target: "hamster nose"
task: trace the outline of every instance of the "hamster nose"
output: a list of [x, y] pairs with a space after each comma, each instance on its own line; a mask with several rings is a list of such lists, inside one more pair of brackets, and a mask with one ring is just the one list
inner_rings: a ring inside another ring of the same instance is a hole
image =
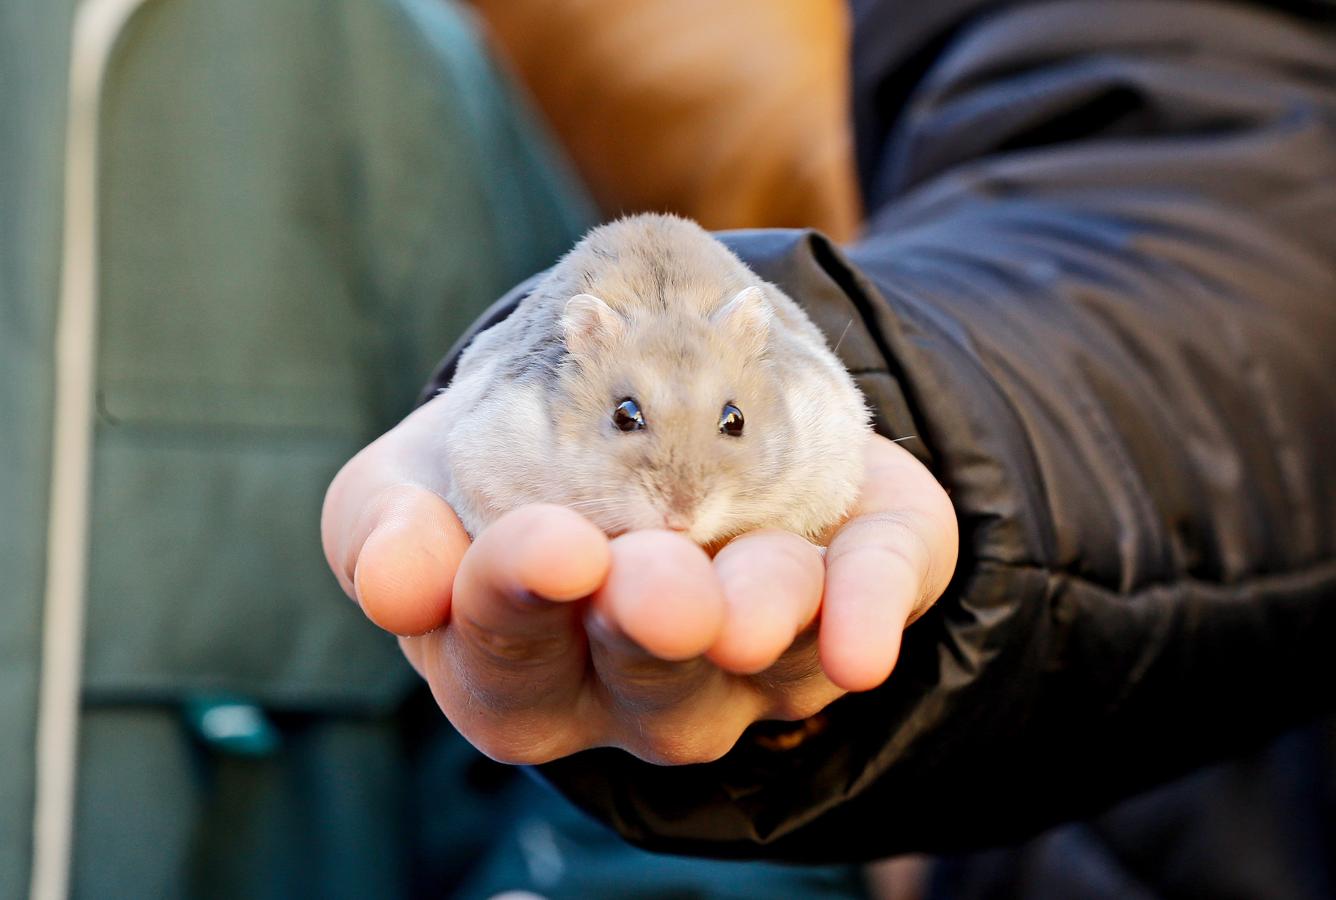
[[696, 503], [696, 497], [694, 492], [679, 485], [672, 485], [662, 492], [659, 506], [663, 519], [665, 528], [682, 533], [689, 531], [694, 523]]

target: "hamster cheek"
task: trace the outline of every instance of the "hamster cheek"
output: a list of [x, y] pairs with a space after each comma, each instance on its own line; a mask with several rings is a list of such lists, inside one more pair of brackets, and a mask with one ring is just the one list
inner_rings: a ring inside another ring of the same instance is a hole
[[493, 518], [525, 503], [554, 500], [552, 478], [548, 473], [554, 466], [553, 438], [542, 395], [534, 389], [512, 389], [500, 392], [480, 405], [470, 421], [452, 430], [452, 463], [458, 485], [472, 495], [475, 503]]
[[566, 504], [592, 522], [610, 536], [615, 536], [629, 531], [663, 527], [662, 517], [637, 485], [618, 475], [572, 465], [565, 468], [566, 477], [575, 479], [574, 490]]

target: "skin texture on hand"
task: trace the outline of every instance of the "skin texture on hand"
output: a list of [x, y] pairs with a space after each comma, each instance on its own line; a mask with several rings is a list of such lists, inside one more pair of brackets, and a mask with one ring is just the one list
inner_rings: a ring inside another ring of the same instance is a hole
[[737, 537], [712, 558], [677, 533], [648, 530], [608, 538], [588, 521], [562, 506], [536, 505], [517, 509], [497, 520], [472, 542], [438, 491], [427, 417], [416, 413], [351, 459], [330, 485], [321, 520], [326, 557], [341, 585], [375, 623], [399, 636], [402, 649], [454, 726], [482, 752], [505, 763], [537, 764], [597, 746], [616, 746], [655, 764], [710, 762], [726, 753], [750, 724], [763, 719], [799, 720], [813, 715], [846, 692], [873, 689], [891, 675], [904, 628], [941, 596], [955, 568], [958, 546], [955, 515], [946, 493], [912, 455], [881, 437], [868, 438], [864, 489], [850, 517], [831, 537], [826, 555], [797, 535], [765, 530]]

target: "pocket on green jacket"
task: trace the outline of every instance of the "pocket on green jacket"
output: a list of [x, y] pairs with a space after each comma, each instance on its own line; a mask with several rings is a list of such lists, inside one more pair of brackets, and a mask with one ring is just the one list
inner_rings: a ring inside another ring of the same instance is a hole
[[172, 701], [200, 693], [235, 694], [275, 708], [384, 711], [397, 703], [417, 679], [403, 661], [393, 639], [372, 625], [341, 591], [325, 563], [319, 540], [319, 516], [324, 490], [336, 471], [364, 442], [360, 436], [323, 429], [242, 427], [225, 423], [187, 428], [120, 422], [99, 427], [96, 446], [85, 684], [90, 700], [149, 699]]

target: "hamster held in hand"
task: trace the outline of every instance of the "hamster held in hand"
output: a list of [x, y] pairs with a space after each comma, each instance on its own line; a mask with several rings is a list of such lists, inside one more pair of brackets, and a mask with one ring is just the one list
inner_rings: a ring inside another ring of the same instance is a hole
[[498, 516], [525, 503], [565, 504], [612, 535], [636, 529], [672, 528], [700, 545], [714, 545], [746, 531], [773, 526], [817, 540], [851, 510], [861, 481], [869, 415], [863, 398], [815, 325], [788, 295], [760, 279], [725, 246], [694, 223], [674, 216], [641, 214], [595, 228], [540, 280], [509, 317], [477, 336], [462, 355], [452, 383], [429, 403], [440, 425], [444, 496], [474, 536]]

